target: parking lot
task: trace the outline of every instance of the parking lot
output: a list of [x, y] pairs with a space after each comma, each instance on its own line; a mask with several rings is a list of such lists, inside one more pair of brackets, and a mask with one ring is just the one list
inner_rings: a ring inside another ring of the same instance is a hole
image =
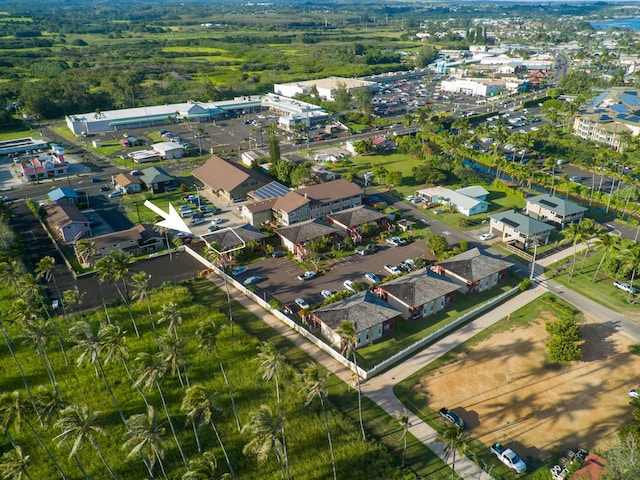
[[384, 269], [385, 264], [398, 265], [406, 259], [412, 259], [426, 256], [426, 244], [422, 241], [408, 243], [403, 246], [393, 247], [379, 243], [377, 252], [363, 256], [352, 254], [339, 259], [329, 260], [327, 266], [328, 272], [306, 281], [298, 280], [298, 276], [305, 272], [301, 267], [286, 257], [276, 258], [267, 258], [255, 263], [251, 264], [246, 272], [236, 277], [241, 282], [254, 275], [260, 276], [263, 280], [255, 285], [258, 294], [266, 293], [267, 298], [274, 297], [296, 312], [300, 309], [294, 303], [295, 299], [301, 297], [311, 304], [317, 304], [324, 301], [320, 293], [324, 289], [334, 292], [346, 289], [343, 285], [344, 281], [348, 280], [361, 282], [369, 286], [363, 275], [367, 273], [374, 273], [380, 278], [390, 275]]

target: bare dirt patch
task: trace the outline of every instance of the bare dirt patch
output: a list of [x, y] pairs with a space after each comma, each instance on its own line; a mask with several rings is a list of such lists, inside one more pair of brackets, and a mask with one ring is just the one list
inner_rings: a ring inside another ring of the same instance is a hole
[[640, 382], [640, 358], [629, 353], [627, 347], [631, 342], [627, 337], [588, 317], [582, 325], [584, 339], [584, 359], [569, 366], [553, 369], [545, 365], [545, 342], [548, 338], [542, 319], [532, 325], [496, 334], [472, 348], [468, 353], [462, 354], [453, 362], [424, 377], [416, 387], [427, 396], [430, 405], [435, 411], [443, 406], [453, 409], [467, 422], [470, 435], [488, 445], [499, 441], [512, 447], [523, 457], [533, 457], [545, 461], [554, 453], [581, 447], [591, 449], [605, 446], [604, 440], [619, 428], [632, 413], [626, 393]]

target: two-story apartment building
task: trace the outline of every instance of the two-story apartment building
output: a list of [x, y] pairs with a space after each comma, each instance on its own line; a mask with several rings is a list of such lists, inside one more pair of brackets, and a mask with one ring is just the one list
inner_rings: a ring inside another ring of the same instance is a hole
[[101, 258], [108, 255], [113, 251], [121, 251], [133, 255], [138, 255], [153, 252], [163, 247], [163, 235], [155, 230], [152, 225], [146, 224], [140, 224], [128, 229], [98, 236], [91, 238], [92, 246], [92, 251], [79, 253], [81, 252], [76, 251], [76, 255], [81, 264], [88, 265], [93, 264]]
[[90, 235], [90, 222], [74, 203], [64, 201], [59, 202], [54, 202], [45, 206], [47, 214], [46, 220], [53, 233], [59, 237], [64, 242], [76, 241], [86, 236]]
[[193, 170], [193, 176], [214, 194], [228, 202], [244, 200], [249, 192], [257, 189], [269, 183], [270, 179], [238, 163], [234, 163], [226, 160], [216, 155], [212, 155], [203, 165]]
[[547, 194], [542, 194], [526, 199], [526, 214], [533, 218], [553, 223], [557, 225], [563, 230], [566, 226], [572, 223], [580, 223], [582, 220], [587, 209], [572, 201], [551, 195]]
[[504, 242], [512, 243], [516, 243], [526, 248], [536, 242], [540, 245], [547, 244], [553, 227], [543, 222], [513, 210], [496, 213], [490, 216], [490, 233], [499, 232]]

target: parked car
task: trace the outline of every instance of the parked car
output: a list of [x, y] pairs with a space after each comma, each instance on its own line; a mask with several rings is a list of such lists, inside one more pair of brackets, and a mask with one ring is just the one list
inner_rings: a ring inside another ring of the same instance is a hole
[[272, 253], [272, 257], [276, 258], [280, 258], [285, 256], [286, 255], [284, 251], [275, 251]]
[[93, 177], [91, 180], [92, 183], [99, 183], [103, 181], [103, 179], [97, 177]]
[[108, 196], [109, 198], [120, 197], [118, 196], [123, 196], [123, 192], [119, 190], [118, 190], [111, 192]]
[[389, 273], [393, 275], [402, 273], [400, 269], [398, 267], [391, 265], [388, 264], [384, 266], [384, 269]]
[[0, 201], [7, 202], [11, 199], [8, 196], [4, 195], [0, 195]]
[[399, 246], [401, 244], [397, 241], [397, 237], [390, 237], [385, 240], [386, 243], [395, 247]]
[[262, 277], [258, 276], [252, 276], [244, 280], [243, 285], [246, 286], [252, 285], [260, 282], [261, 280], [262, 282]]
[[637, 292], [636, 288], [631, 285], [632, 284], [621, 282], [615, 281], [614, 284], [615, 287], [624, 291], [628, 293], [634, 294]]
[[479, 239], [483, 241], [487, 241], [492, 239], [496, 236], [494, 234], [490, 233], [485, 233], [481, 235], [480, 235]]
[[305, 271], [305, 272], [297, 277], [299, 280], [304, 281], [309, 280], [315, 277], [316, 276], [316, 272], [312, 271]]
[[367, 249], [362, 247], [358, 247], [355, 249], [355, 253], [362, 256], [367, 255], [368, 253]]
[[301, 297], [295, 299], [295, 303], [302, 309], [308, 309], [310, 308], [310, 304], [303, 298], [299, 298]]
[[573, 182], [580, 182], [582, 179], [582, 177], [580, 176], [573, 175], [569, 177], [569, 180]]
[[224, 222], [225, 220], [221, 218], [214, 218], [211, 222], [212, 225], [217, 225]]
[[413, 270], [415, 266], [414, 261], [413, 259], [405, 259], [401, 264], [401, 265], [404, 269], [408, 271], [412, 271]]
[[440, 417], [445, 421], [458, 426], [462, 430], [466, 429], [466, 424], [457, 414], [452, 411], [448, 410], [448, 409], [444, 407], [439, 410]]
[[111, 188], [107, 185], [103, 185], [100, 187], [100, 191], [109, 191], [110, 189]]
[[141, 175], [141, 172], [138, 170], [133, 170], [129, 173], [132, 175], [137, 176]]
[[238, 266], [232, 271], [232, 275], [235, 276], [237, 276], [247, 272], [247, 267], [245, 266]]
[[628, 392], [628, 396], [632, 398], [639, 399], [640, 399], [640, 388], [634, 388]]
[[179, 207], [179, 211], [181, 212], [186, 211], [190, 211], [192, 210], [192, 206], [188, 205], [180, 205]]
[[499, 443], [497, 443], [490, 447], [490, 451], [495, 455], [506, 465], [512, 469], [517, 473], [522, 473], [526, 471], [526, 465], [512, 449], [506, 448]]
[[207, 230], [210, 232], [214, 232], [219, 229], [219, 227], [215, 225], [212, 225], [208, 226]]
[[347, 290], [353, 293], [357, 293], [357, 290], [355, 289], [354, 282], [353, 282], [350, 280], [345, 280], [343, 284], [343, 285], [345, 288]]
[[199, 225], [205, 222], [206, 220], [203, 218], [194, 218], [190, 223], [191, 226]]
[[367, 281], [373, 284], [376, 284], [380, 282], [380, 278], [376, 275], [373, 273], [366, 273], [364, 276]]
[[325, 299], [326, 299], [333, 295], [335, 293], [330, 290], [329, 290], [326, 289], [321, 291], [321, 296]]
[[189, 209], [182, 210], [181, 208], [180, 212], [180, 216], [183, 218], [187, 218], [190, 217], [194, 214], [193, 210]]

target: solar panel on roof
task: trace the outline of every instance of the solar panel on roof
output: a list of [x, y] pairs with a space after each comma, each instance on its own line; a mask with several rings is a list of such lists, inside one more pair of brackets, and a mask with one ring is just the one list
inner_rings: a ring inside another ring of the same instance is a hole
[[640, 117], [638, 116], [631, 116], [627, 118], [627, 121], [632, 122], [640, 122]]
[[501, 220], [503, 223], [512, 227], [515, 228], [519, 227], [519, 223], [507, 218], [502, 218]]
[[538, 202], [541, 204], [554, 208], [558, 206], [558, 204], [547, 200], [546, 199], [542, 199]]
[[628, 111], [628, 109], [626, 105], [622, 104], [615, 104], [611, 106], [611, 109], [619, 113], [627, 113]]
[[270, 198], [281, 197], [285, 196], [289, 191], [287, 187], [279, 183], [274, 181], [258, 189], [253, 192], [253, 196], [262, 200]]
[[640, 106], [640, 100], [637, 96], [637, 95], [631, 92], [626, 92], [622, 94], [621, 93], [620, 99], [627, 104], [633, 106]]

